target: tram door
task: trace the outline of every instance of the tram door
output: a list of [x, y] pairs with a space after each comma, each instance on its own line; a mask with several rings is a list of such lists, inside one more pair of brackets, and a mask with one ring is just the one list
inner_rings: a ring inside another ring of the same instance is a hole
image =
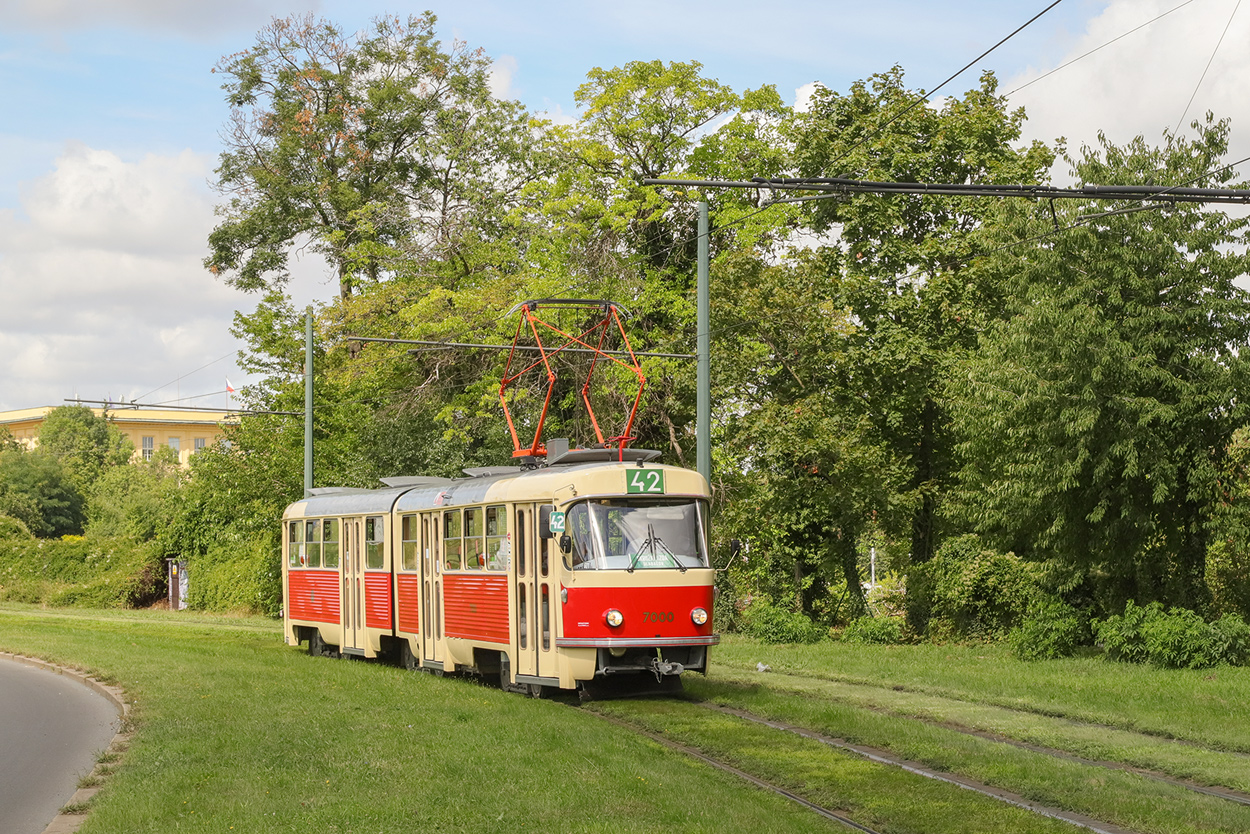
[[362, 523], [360, 519], [343, 519], [342, 590], [342, 650], [363, 650], [364, 624], [364, 550], [362, 546]]
[[515, 544], [513, 550], [513, 562], [515, 566], [512, 641], [513, 675], [538, 676], [537, 651], [535, 641], [535, 605], [536, 593], [535, 576], [536, 572], [535, 553], [536, 530], [535, 525], [536, 512], [534, 505], [517, 505], [515, 511]]
[[555, 618], [560, 616], [558, 574], [555, 561], [557, 552], [554, 540], [540, 537], [538, 529], [539, 505], [529, 505], [518, 508], [517, 530], [522, 537], [518, 540], [515, 619], [514, 630], [516, 637], [515, 653], [517, 658], [515, 674], [532, 675], [536, 677], [555, 677], [557, 673], [555, 662]]
[[440, 663], [444, 660], [441, 642], [442, 633], [441, 576], [440, 517], [437, 512], [421, 515], [422, 591], [422, 644], [423, 648], [422, 657]]

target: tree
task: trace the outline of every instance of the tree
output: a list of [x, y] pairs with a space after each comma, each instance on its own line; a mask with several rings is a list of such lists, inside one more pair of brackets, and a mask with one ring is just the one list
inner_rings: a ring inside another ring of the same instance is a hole
[[109, 469], [127, 463], [133, 454], [133, 444], [104, 416], [98, 416], [87, 406], [63, 406], [50, 410], [40, 428], [38, 449], [40, 453], [52, 455], [60, 461], [67, 475], [83, 495], [87, 494], [97, 480]]
[[846, 404], [838, 379], [855, 355], [854, 325], [838, 303], [838, 271], [816, 253], [798, 253], [773, 267], [744, 252], [717, 263], [716, 363], [723, 414], [716, 434], [723, 524], [729, 534], [750, 542], [754, 590], [768, 592], [779, 601], [792, 595], [796, 609], [810, 615], [829, 612], [834, 605], [827, 595], [836, 588], [846, 604], [837, 614], [850, 619], [865, 612], [859, 563], [863, 537], [898, 513], [895, 498], [904, 487], [905, 475], [870, 418]]
[[14, 450], [0, 451], [0, 515], [10, 515], [22, 521], [31, 532], [40, 537], [54, 537], [81, 533], [85, 519], [83, 498], [56, 458], [50, 455]]
[[[905, 488], [914, 504], [910, 533], [912, 562], [925, 562], [935, 553], [940, 496], [949, 488], [955, 467], [948, 419], [941, 395], [952, 361], [973, 348], [979, 324], [998, 315], [1001, 289], [967, 267], [994, 206], [986, 199], [866, 194], [812, 203], [811, 223], [818, 233], [835, 233], [841, 275], [834, 304], [849, 310], [857, 325], [847, 344], [849, 355], [841, 367], [837, 387], [845, 407], [870, 419], [899, 464], [910, 472]], [[879, 181], [983, 183], [1039, 183], [1054, 158], [1041, 144], [1015, 149], [1025, 115], [1022, 110], [1008, 111], [992, 73], [983, 74], [979, 87], [936, 106], [918, 105], [922, 95], [905, 89], [901, 67], [852, 86], [846, 95], [818, 87], [807, 113], [796, 116], [794, 134], [796, 166], [802, 176], [840, 176]]]
[[254, 47], [221, 60], [214, 71], [223, 73], [232, 114], [218, 171], [218, 189], [231, 200], [218, 210], [225, 220], [211, 233], [206, 267], [240, 289], [256, 290], [285, 283], [290, 249], [307, 244], [325, 256], [337, 273], [340, 298], [347, 299], [364, 282], [381, 280], [400, 255], [425, 261], [449, 257], [461, 240], [506, 209], [508, 193], [521, 187], [529, 173], [514, 169], [518, 148], [529, 140], [527, 116], [518, 103], [495, 100], [488, 87], [489, 58], [457, 41], [447, 50], [434, 36], [435, 16], [377, 19], [371, 31], [350, 39], [335, 25], [309, 16], [276, 20], [259, 32]]
[[[1189, 204], [1107, 213], [1114, 205], [1078, 202], [1061, 208], [1058, 233], [1048, 208], [1021, 204], [1003, 205], [1000, 243], [1014, 245], [987, 259], [984, 268], [1006, 283], [1009, 316], [986, 329], [978, 353], [960, 368], [954, 402], [966, 463], [962, 471], [963, 515], [1001, 548], [1060, 566], [1070, 585], [1086, 584], [1114, 612], [1129, 598], [1202, 609], [1210, 599], [1204, 580], [1209, 524], [1217, 495], [1218, 478], [1233, 433], [1248, 417], [1242, 397], [1247, 371], [1244, 351], [1250, 339], [1250, 295], [1233, 283], [1250, 268], [1245, 248], [1247, 221]], [[1192, 141], [1165, 132], [1163, 147], [1150, 147], [1139, 137], [1122, 148], [1105, 141], [1070, 162], [1077, 182], [1104, 184], [1221, 184], [1232, 176], [1218, 166], [1227, 145], [1228, 123], [1207, 121]]]

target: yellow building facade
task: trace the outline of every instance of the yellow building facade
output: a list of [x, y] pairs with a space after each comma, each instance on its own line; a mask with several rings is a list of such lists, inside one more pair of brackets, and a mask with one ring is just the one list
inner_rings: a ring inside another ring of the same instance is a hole
[[[106, 410], [93, 406], [92, 411], [99, 416], [106, 416], [114, 426], [133, 443], [136, 458], [149, 460], [158, 448], [169, 447], [177, 452], [181, 464], [187, 465], [192, 454], [215, 443], [223, 434], [223, 424], [235, 421], [236, 415], [226, 411], [203, 409], [114, 408]], [[15, 438], [29, 447], [37, 445], [39, 432], [45, 418], [55, 407], [48, 406], [0, 413], [0, 426], [6, 427]]]

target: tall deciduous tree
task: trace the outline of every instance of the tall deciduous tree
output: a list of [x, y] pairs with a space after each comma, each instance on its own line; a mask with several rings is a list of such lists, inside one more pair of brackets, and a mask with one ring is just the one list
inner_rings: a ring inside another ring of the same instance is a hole
[[[1061, 207], [1060, 226], [1088, 219], [1059, 234], [1047, 208], [1017, 204], [1004, 207], [1001, 241], [1023, 243], [1000, 253], [984, 265], [1006, 283], [1010, 316], [986, 330], [978, 354], [960, 369], [956, 403], [966, 462], [962, 475], [966, 515], [1001, 547], [1066, 567], [1071, 582], [1086, 580], [1112, 610], [1129, 598], [1202, 608], [1209, 600], [1204, 576], [1208, 531], [1222, 459], [1235, 429], [1246, 422], [1244, 349], [1250, 344], [1250, 295], [1233, 283], [1250, 268], [1245, 246], [1247, 221], [1189, 204], [1166, 207], [1129, 206], [1131, 213], [1105, 214], [1114, 205], [1082, 203]], [[1122, 147], [1105, 141], [1070, 162], [1078, 182], [1104, 184], [1219, 185], [1232, 176], [1218, 167], [1227, 145], [1228, 124], [1208, 122], [1193, 140], [1166, 134], [1163, 147], [1150, 147], [1140, 138]]]
[[85, 495], [99, 478], [109, 469], [128, 462], [134, 450], [133, 445], [106, 417], [98, 416], [87, 406], [61, 406], [50, 411], [39, 429], [39, 453], [52, 455], [57, 458], [78, 490]]
[[453, 256], [457, 245], [506, 208], [507, 195], [519, 189], [529, 174], [517, 167], [518, 151], [530, 139], [526, 114], [518, 103], [496, 100], [489, 88], [490, 59], [458, 41], [446, 49], [435, 37], [433, 14], [418, 17], [377, 19], [371, 31], [350, 38], [332, 24], [309, 16], [276, 20], [259, 33], [254, 47], [218, 62], [232, 110], [218, 172], [218, 188], [231, 200], [219, 210], [225, 220], [212, 232], [206, 267], [242, 289], [253, 290], [280, 284], [287, 278], [288, 258], [293, 247], [307, 244], [326, 257], [337, 273], [340, 296], [346, 300], [361, 283], [380, 280], [402, 258], [438, 259]]

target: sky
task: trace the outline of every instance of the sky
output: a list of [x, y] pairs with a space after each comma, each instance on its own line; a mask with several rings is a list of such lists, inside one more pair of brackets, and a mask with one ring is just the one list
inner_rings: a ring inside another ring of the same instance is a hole
[[[245, 50], [271, 18], [311, 12], [354, 32], [378, 15], [435, 12], [443, 41], [462, 40], [493, 57], [496, 90], [558, 120], [577, 117], [574, 92], [589, 70], [639, 60], [700, 61], [706, 74], [739, 91], [773, 84], [788, 102], [800, 101], [815, 82], [843, 92], [854, 81], [900, 64], [910, 87], [931, 89], [1048, 6], [1051, 0], [879, 0], [871, 4], [846, 0], [691, 0], [596, 2], [458, 0], [455, 4], [257, 0], [0, 0], [0, 410], [56, 405], [72, 397], [223, 407], [230, 404], [225, 381], [238, 389], [249, 381], [235, 361], [241, 345], [229, 332], [235, 311], [251, 312], [259, 298], [229, 288], [201, 267], [219, 196], [211, 188], [228, 109], [213, 67], [222, 56]], [[1250, 154], [1250, 6], [1227, 0], [1063, 0], [942, 90], [957, 95], [975, 86], [981, 70], [994, 70], [1012, 104], [1027, 108], [1026, 140], [1066, 138], [1069, 148], [1095, 142], [1099, 130], [1118, 143], [1140, 134], [1151, 140], [1210, 111], [1233, 120], [1231, 161]], [[336, 286], [321, 262], [300, 260], [290, 289], [298, 306], [331, 300]], [[1045, 77], [1041, 76], [1099, 47], [1097, 51]], [[1237, 170], [1250, 179], [1250, 162]]]

